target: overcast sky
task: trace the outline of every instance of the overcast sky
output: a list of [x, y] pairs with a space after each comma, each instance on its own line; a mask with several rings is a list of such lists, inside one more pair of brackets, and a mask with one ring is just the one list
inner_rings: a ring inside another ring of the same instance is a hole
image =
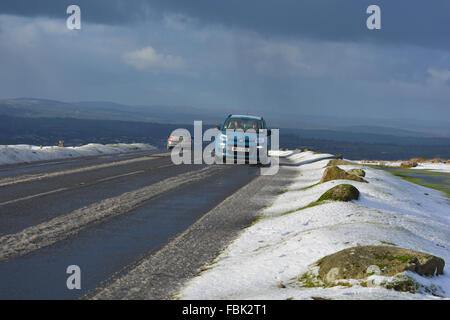
[[[127, 104], [189, 106], [227, 111], [238, 110], [266, 115], [341, 115], [354, 117], [422, 119], [429, 121], [450, 121], [450, 0], [434, 1], [296, 0], [219, 0], [159, 0], [155, 1], [133, 0], [70, 0], [0, 0], [0, 98], [33, 97], [69, 101], [103, 100]], [[66, 25], [66, 7], [74, 3], [81, 7], [82, 30], [67, 30]], [[372, 3], [381, 7], [381, 30], [368, 30], [366, 26], [366, 9]]]

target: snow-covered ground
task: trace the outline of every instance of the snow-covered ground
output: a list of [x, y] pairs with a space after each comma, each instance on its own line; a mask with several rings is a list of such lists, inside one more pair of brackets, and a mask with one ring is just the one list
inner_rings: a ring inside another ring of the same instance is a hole
[[438, 172], [450, 173], [450, 164], [440, 163], [417, 163], [419, 164], [415, 167], [411, 168], [412, 169], [422, 169]]
[[[325, 155], [308, 152], [298, 152], [288, 156], [290, 152], [280, 152], [279, 156], [287, 156], [294, 162], [304, 164], [297, 167], [283, 167], [297, 177], [295, 182], [289, 186], [288, 191], [279, 195], [272, 205], [261, 212], [262, 218], [241, 233], [211, 264], [180, 291], [178, 297], [183, 299], [309, 299], [314, 296], [337, 299], [439, 299], [424, 293], [413, 294], [394, 291], [381, 287], [364, 287], [357, 285], [351, 287], [309, 288], [301, 287], [298, 277], [305, 273], [318, 259], [344, 249], [359, 245], [383, 245], [394, 244], [400, 247], [430, 253], [446, 260], [444, 275], [433, 278], [416, 277], [419, 282], [440, 287], [442, 296], [450, 299], [450, 204], [443, 193], [408, 182], [385, 171], [364, 167], [367, 183], [345, 180], [335, 180], [304, 189], [319, 182], [328, 160], [312, 161]], [[360, 190], [360, 200], [351, 202], [329, 202], [286, 214], [282, 213], [303, 207], [316, 200], [328, 189], [340, 183], [352, 184]], [[361, 166], [339, 166], [346, 170]]]
[[73, 158], [106, 154], [111, 154], [131, 152], [156, 149], [156, 148], [150, 145], [141, 143], [127, 144], [113, 144], [109, 145], [95, 144], [92, 143], [78, 147], [67, 147], [45, 146], [41, 148], [40, 146], [18, 145], [0, 145], [0, 165], [9, 164], [33, 162], [37, 161], [61, 159]]
[[369, 162], [361, 160], [349, 160], [356, 163], [370, 165], [382, 165], [392, 167], [400, 167], [401, 163], [406, 161], [371, 161]]
[[[435, 172], [439, 172], [450, 173], [450, 164], [442, 163], [420, 162], [422, 163], [418, 163], [416, 167], [409, 168], [411, 169], [418, 169], [434, 171]], [[407, 161], [388, 161], [372, 162], [358, 161], [354, 161], [354, 162], [362, 164], [373, 165], [382, 165], [392, 167], [400, 167], [401, 163]]]

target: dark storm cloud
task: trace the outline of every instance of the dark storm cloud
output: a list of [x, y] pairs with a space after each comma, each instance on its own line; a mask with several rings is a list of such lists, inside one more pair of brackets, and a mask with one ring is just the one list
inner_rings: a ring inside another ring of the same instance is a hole
[[[377, 0], [320, 0], [282, 0], [278, 1], [272, 0], [245, 1], [239, 0], [154, 0], [150, 1], [140, 0], [68, 0], [31, 1], [27, 0], [1, 0], [0, 5], [0, 13], [30, 16], [44, 15], [54, 17], [61, 17], [69, 4], [81, 5], [83, 18], [87, 21], [105, 24], [131, 24], [147, 19], [157, 19], [166, 13], [178, 13], [195, 18], [200, 25], [219, 24], [228, 27], [243, 28], [268, 36], [304, 37], [313, 39], [337, 41], [363, 41], [368, 40], [376, 43], [407, 44], [446, 49], [450, 49], [450, 1], [446, 0], [425, 1], [421, 0], [407, 1]], [[367, 15], [365, 11], [370, 4], [380, 5], [382, 12], [382, 30], [370, 31], [364, 26]]]
[[134, 0], [130, 1], [124, 0], [36, 0], [32, 1], [28, 0], [2, 0], [0, 3], [0, 14], [7, 14], [32, 17], [43, 16], [54, 18], [66, 18], [66, 10], [69, 5], [75, 4], [80, 6], [82, 10], [82, 17], [84, 21], [110, 25], [131, 23], [135, 21], [139, 21], [148, 18], [148, 1], [142, 0]]

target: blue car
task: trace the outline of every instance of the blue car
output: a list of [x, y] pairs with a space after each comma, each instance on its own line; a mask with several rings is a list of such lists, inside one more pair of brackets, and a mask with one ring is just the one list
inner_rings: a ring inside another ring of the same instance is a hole
[[254, 164], [268, 164], [268, 154], [271, 143], [270, 138], [271, 132], [267, 127], [265, 120], [261, 117], [246, 115], [232, 115], [230, 114], [221, 126], [215, 127], [220, 131], [215, 141], [215, 150], [216, 162], [221, 163], [230, 163], [238, 162]]

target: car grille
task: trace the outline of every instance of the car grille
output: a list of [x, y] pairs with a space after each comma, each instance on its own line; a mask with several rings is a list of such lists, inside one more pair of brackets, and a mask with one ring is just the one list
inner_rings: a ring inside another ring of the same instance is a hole
[[[261, 149], [256, 148], [259, 143], [250, 145], [249, 137], [241, 138], [234, 137], [234, 140], [227, 142], [225, 151], [229, 156], [233, 155], [235, 159], [236, 158], [247, 159], [245, 160], [252, 159], [259, 159], [263, 154]], [[237, 151], [233, 148], [245, 148], [245, 151]], [[258, 149], [260, 153], [258, 155]]]

